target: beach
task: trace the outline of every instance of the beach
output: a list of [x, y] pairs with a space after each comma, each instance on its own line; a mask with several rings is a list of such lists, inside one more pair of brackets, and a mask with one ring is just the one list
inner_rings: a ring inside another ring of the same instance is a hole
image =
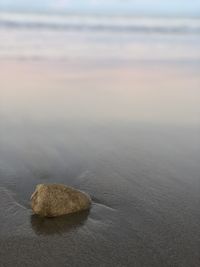
[[[0, 267], [23, 266], [61, 266], [176, 267], [199, 267], [200, 213], [200, 118], [200, 75], [200, 54], [197, 48], [200, 40], [198, 32], [181, 32], [178, 37], [170, 33], [157, 32], [136, 34], [129, 31], [118, 34], [112, 29], [101, 31], [91, 29], [84, 31], [76, 28], [69, 31], [40, 27], [39, 39], [35, 38], [37, 29], [18, 25], [17, 27], [6, 25], [0, 27], [0, 34], [10, 45], [0, 44], [0, 219]], [[92, 197], [91, 211], [50, 219], [34, 216], [30, 207], [30, 197], [36, 185], [42, 183], [62, 183], [84, 191]], [[4, 28], [10, 27], [9, 34]], [[49, 47], [45, 41], [48, 36]], [[67, 49], [60, 49], [66, 45]]]

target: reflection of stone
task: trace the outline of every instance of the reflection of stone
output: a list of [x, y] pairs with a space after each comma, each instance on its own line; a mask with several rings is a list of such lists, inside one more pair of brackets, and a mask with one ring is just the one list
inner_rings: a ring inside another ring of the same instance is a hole
[[36, 214], [47, 217], [54, 217], [67, 214], [76, 212], [89, 209], [91, 204], [91, 200], [89, 196], [83, 192], [67, 186], [59, 184], [41, 184], [37, 186], [35, 191], [31, 197], [31, 204], [33, 212]]
[[39, 235], [45, 235], [62, 234], [71, 231], [73, 231], [80, 227], [84, 224], [87, 219], [89, 212], [87, 209], [86, 211], [82, 211], [78, 213], [70, 214], [52, 218], [47, 218], [35, 215], [35, 214], [31, 216], [31, 225], [35, 233]]

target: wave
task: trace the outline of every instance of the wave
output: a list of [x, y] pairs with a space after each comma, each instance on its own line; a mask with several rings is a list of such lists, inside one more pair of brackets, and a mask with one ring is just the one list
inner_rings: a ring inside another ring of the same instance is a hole
[[145, 33], [159, 33], [164, 34], [168, 33], [183, 34], [200, 34], [200, 19], [196, 18], [154, 18], [132, 17], [120, 17], [88, 16], [83, 15], [78, 16], [72, 15], [63, 15], [41, 14], [30, 14], [0, 13], [0, 28], [15, 29], [29, 29], [63, 31], [99, 31], [122, 32]]

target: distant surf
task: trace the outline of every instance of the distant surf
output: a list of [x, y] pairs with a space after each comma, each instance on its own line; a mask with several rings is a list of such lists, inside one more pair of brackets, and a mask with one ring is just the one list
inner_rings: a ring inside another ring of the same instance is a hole
[[97, 31], [122, 32], [145, 33], [159, 33], [164, 34], [168, 33], [185, 34], [200, 34], [200, 18], [171, 18], [153, 17], [115, 16], [73, 15], [40, 14], [10, 13], [0, 13], [0, 28], [11, 28], [40, 29], [57, 30], [64, 31], [68, 30], [85, 31]]
[[199, 45], [200, 43], [200, 18], [150, 17], [116, 16], [61, 14], [44, 13], [6, 13], [0, 12], [0, 59], [31, 60], [42, 60], [77, 61], [94, 62], [100, 64], [107, 64], [115, 62], [152, 61], [156, 60], [179, 61], [185, 61], [200, 62], [200, 57]]

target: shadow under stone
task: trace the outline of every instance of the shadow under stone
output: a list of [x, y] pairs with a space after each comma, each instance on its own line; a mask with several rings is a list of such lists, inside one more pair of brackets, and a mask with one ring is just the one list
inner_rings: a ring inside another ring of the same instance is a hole
[[88, 217], [89, 213], [89, 211], [82, 211], [82, 212], [66, 215], [65, 215], [58, 217], [51, 218], [41, 217], [35, 214], [31, 216], [31, 224], [32, 228], [37, 235], [53, 235], [57, 234], [59, 235], [70, 231], [74, 231], [78, 228], [84, 225]]

